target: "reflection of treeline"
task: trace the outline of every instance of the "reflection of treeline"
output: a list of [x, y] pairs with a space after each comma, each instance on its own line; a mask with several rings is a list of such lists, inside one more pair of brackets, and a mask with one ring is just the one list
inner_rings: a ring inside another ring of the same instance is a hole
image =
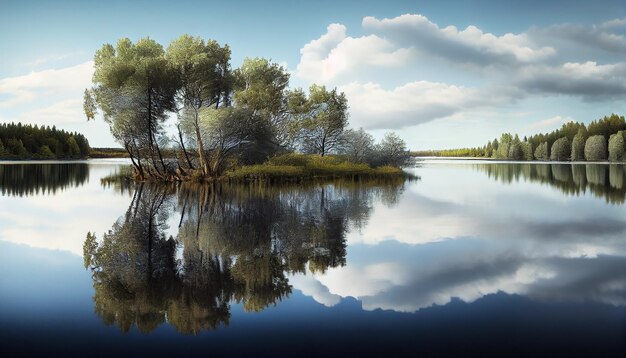
[[83, 163], [61, 163], [57, 164], [8, 164], [0, 165], [0, 191], [2, 195], [24, 196], [49, 193], [54, 193], [58, 190], [63, 190], [70, 187], [75, 187], [83, 185], [88, 179], [89, 173], [89, 168], [87, 164]]
[[482, 147], [416, 152], [413, 155], [424, 156], [463, 157], [480, 157], [511, 160], [574, 161], [597, 161], [608, 160], [614, 162], [623, 162], [626, 158], [626, 142], [624, 130], [626, 130], [626, 119], [622, 116], [613, 114], [591, 122], [587, 127], [584, 123], [570, 122], [563, 124], [561, 128], [551, 132], [538, 134], [521, 139], [517, 134], [505, 133], [501, 135], [500, 139], [494, 139]]
[[500, 163], [496, 164], [475, 164], [474, 168], [487, 173], [489, 177], [503, 182], [510, 183], [521, 179], [548, 184], [559, 189], [564, 193], [571, 195], [579, 195], [588, 191], [597, 197], [604, 198], [608, 203], [623, 204], [626, 200], [626, 167], [618, 164], [605, 165], [601, 164], [551, 164]]
[[88, 141], [82, 134], [67, 132], [63, 130], [59, 130], [54, 127], [45, 126], [39, 127], [37, 126], [8, 123], [0, 124], [0, 158], [15, 159], [50, 159], [73, 158], [83, 158], [88, 156], [90, 149]]
[[[324, 272], [327, 268], [345, 265], [346, 245], [345, 237], [350, 225], [360, 226], [368, 219], [373, 200], [377, 198], [394, 203], [403, 181], [381, 182], [372, 183], [355, 182], [293, 187], [257, 185], [185, 185], [177, 188], [138, 184], [126, 214], [99, 240], [89, 232], [84, 247], [85, 265], [93, 271], [96, 311], [106, 322], [118, 324], [125, 332], [135, 325], [142, 331], [149, 332], [166, 320], [182, 333], [196, 333], [204, 329], [212, 329], [229, 322], [231, 302], [241, 303], [246, 311], [260, 311], [290, 295], [292, 289], [287, 274], [305, 272]], [[169, 215], [180, 215], [176, 237], [165, 235]]]

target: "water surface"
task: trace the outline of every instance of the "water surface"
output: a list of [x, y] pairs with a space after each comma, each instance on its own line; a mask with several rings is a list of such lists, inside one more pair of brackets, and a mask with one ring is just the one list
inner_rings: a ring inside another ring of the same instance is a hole
[[414, 170], [420, 181], [337, 182], [275, 187], [259, 185], [170, 186], [140, 185], [132, 188], [101, 184], [100, 179], [116, 171], [125, 161], [99, 160], [73, 163], [0, 163], [0, 345], [3, 355], [98, 355], [245, 354], [282, 356], [371, 354], [400, 355], [456, 355], [460, 354], [618, 356], [626, 355], [626, 167], [603, 164], [526, 164], [427, 160]]

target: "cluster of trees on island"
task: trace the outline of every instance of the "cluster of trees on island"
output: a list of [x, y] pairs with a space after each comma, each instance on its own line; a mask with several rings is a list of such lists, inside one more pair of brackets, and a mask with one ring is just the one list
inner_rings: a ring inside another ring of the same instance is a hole
[[482, 147], [458, 149], [418, 153], [422, 155], [426, 154], [453, 157], [480, 157], [511, 160], [570, 161], [602, 161], [623, 162], [626, 158], [626, 121], [624, 116], [614, 114], [592, 121], [587, 127], [584, 123], [574, 122], [563, 124], [561, 128], [550, 133], [534, 135], [520, 139], [518, 135], [513, 135], [509, 133], [502, 134], [499, 140], [495, 139]]
[[[410, 156], [403, 141], [393, 133], [388, 134], [382, 142], [375, 146], [372, 136], [362, 130], [348, 129], [348, 104], [345, 94], [323, 86], [313, 85], [307, 91], [289, 88], [289, 73], [280, 65], [263, 58], [246, 58], [240, 68], [232, 69], [230, 63], [231, 52], [228, 45], [221, 45], [215, 41], [184, 35], [169, 44], [167, 49], [150, 38], [144, 38], [134, 43], [128, 39], [120, 39], [115, 47], [106, 43], [95, 55], [94, 87], [85, 91], [84, 109], [88, 119], [93, 119], [99, 109], [109, 124], [114, 137], [130, 155], [136, 179], [143, 180], [183, 180], [193, 177], [219, 177], [227, 170], [239, 165], [257, 164], [282, 153], [297, 152], [323, 157], [332, 154], [342, 155], [348, 161], [376, 166], [392, 165], [401, 166], [410, 162]], [[167, 158], [162, 152], [167, 148], [176, 148], [175, 158]], [[176, 128], [177, 134], [170, 138], [165, 128], [171, 124]], [[171, 114], [176, 114], [176, 123], [168, 123]]]
[[89, 156], [90, 148], [88, 140], [81, 134], [75, 132], [71, 133], [64, 130], [60, 130], [55, 127], [43, 126], [39, 127], [20, 123], [4, 123], [0, 125], [0, 158], [5, 159], [56, 159], [83, 158]]

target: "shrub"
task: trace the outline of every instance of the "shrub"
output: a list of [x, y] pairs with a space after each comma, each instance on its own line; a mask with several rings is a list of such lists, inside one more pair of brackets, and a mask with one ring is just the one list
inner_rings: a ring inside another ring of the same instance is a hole
[[571, 155], [570, 159], [573, 161], [581, 161], [585, 160], [584, 150], [585, 146], [585, 137], [582, 132], [580, 132], [574, 136], [571, 147]]
[[522, 156], [522, 160], [531, 161], [533, 160], [532, 144], [528, 142], [522, 142], [521, 144]]
[[539, 144], [536, 149], [534, 155], [536, 160], [544, 160], [542, 161], [548, 160], [548, 146], [547, 142], [542, 142], [544, 143]]
[[585, 157], [587, 161], [592, 161], [607, 160], [607, 145], [605, 137], [601, 135], [595, 135], [588, 138], [585, 145], [584, 151]]
[[609, 153], [608, 157], [609, 161], [624, 161], [625, 155], [625, 143], [623, 133], [624, 132], [620, 131], [615, 134], [611, 135], [609, 140], [608, 147], [608, 153]]
[[551, 160], [556, 161], [560, 161], [569, 160], [571, 153], [571, 145], [567, 137], [561, 137], [553, 143], [551, 150], [551, 154], [550, 156]]

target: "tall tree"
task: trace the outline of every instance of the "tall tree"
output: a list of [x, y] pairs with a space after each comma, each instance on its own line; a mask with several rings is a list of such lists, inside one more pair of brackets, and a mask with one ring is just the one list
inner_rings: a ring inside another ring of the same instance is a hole
[[[233, 79], [230, 68], [230, 48], [226, 45], [222, 47], [214, 40], [205, 41], [198, 37], [194, 38], [188, 35], [183, 35], [170, 44], [166, 53], [166, 57], [177, 72], [180, 78], [181, 85], [177, 95], [182, 105], [182, 110], [179, 114], [180, 127], [186, 136], [193, 139], [198, 154], [198, 158], [203, 174], [207, 175], [209, 171], [200, 127], [200, 112], [203, 108], [216, 107], [228, 104], [232, 86]], [[184, 143], [181, 137], [181, 147], [185, 152]]]
[[348, 123], [348, 111], [347, 99], [344, 93], [339, 93], [336, 88], [329, 91], [323, 86], [312, 85], [309, 89], [309, 116], [303, 123], [303, 148], [305, 152], [317, 154], [323, 156], [338, 148], [341, 142], [341, 137], [345, 128]]
[[[118, 41], [116, 47], [106, 44], [96, 52], [95, 59], [94, 86], [86, 98], [85, 108], [88, 118], [94, 118], [91, 103], [92, 99], [102, 111], [105, 119], [110, 125], [114, 136], [128, 151], [140, 177], [144, 178], [144, 168], [140, 163], [143, 158], [147, 158], [150, 165], [147, 169], [150, 175], [167, 178], [168, 169], [161, 153], [161, 148], [165, 139], [162, 126], [169, 113], [176, 111], [175, 95], [178, 88], [179, 79], [176, 73], [165, 57], [163, 47], [150, 38], [143, 38], [134, 44], [129, 39], [125, 38]], [[139, 162], [135, 162], [135, 157]]]

